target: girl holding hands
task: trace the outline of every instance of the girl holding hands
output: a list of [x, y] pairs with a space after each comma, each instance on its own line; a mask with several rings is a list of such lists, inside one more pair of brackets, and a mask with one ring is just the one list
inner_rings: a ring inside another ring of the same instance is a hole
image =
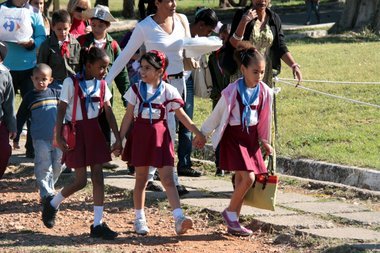
[[226, 224], [230, 234], [242, 236], [250, 236], [253, 232], [239, 224], [239, 216], [243, 201], [244, 196], [252, 185], [255, 179], [255, 174], [267, 173], [260, 147], [261, 144], [267, 155], [272, 154], [272, 148], [270, 145], [270, 134], [273, 91], [262, 81], [265, 71], [265, 59], [252, 45], [241, 43], [235, 53], [235, 58], [243, 76], [227, 86], [222, 92], [222, 95], [212, 113], [209, 117], [203, 124], [201, 130], [206, 136], [213, 133], [212, 140], [213, 147], [216, 148], [220, 143], [220, 167], [229, 171], [235, 171], [235, 188], [231, 198], [229, 206], [222, 212], [222, 216]]
[[187, 230], [192, 228], [193, 222], [191, 218], [184, 215], [180, 205], [179, 197], [173, 180], [174, 160], [174, 147], [170, 135], [167, 122], [167, 116], [170, 111], [174, 111], [177, 117], [185, 127], [195, 134], [194, 143], [195, 147], [201, 147], [207, 142], [205, 138], [181, 107], [185, 104], [177, 89], [166, 82], [166, 69], [168, 65], [168, 59], [161, 51], [151, 50], [142, 56], [140, 60], [140, 70], [141, 80], [130, 88], [124, 96], [128, 104], [122, 123], [120, 130], [120, 138], [123, 139], [129, 131], [126, 144], [124, 149], [122, 159], [135, 166], [136, 170], [136, 180], [133, 195], [135, 214], [134, 229], [137, 234], [146, 235], [149, 231], [144, 213], [145, 193], [148, 178], [149, 166], [157, 167], [159, 171], [161, 181], [166, 191], [167, 197], [173, 210], [173, 215], [175, 222], [175, 231], [178, 235], [186, 233]]
[[64, 120], [70, 121], [73, 119], [74, 97], [76, 89], [78, 98], [76, 109], [76, 143], [74, 149], [69, 147], [60, 134], [57, 134], [56, 140], [60, 148], [64, 152], [62, 160], [68, 167], [75, 168], [75, 178], [74, 182], [66, 186], [56, 196], [47, 198], [44, 204], [42, 215], [42, 219], [46, 227], [51, 228], [55, 225], [55, 219], [59, 206], [63, 200], [86, 186], [87, 180], [86, 166], [90, 166], [91, 170], [91, 178], [93, 186], [94, 214], [94, 222], [90, 229], [90, 236], [103, 238], [108, 240], [113, 239], [117, 236], [117, 233], [111, 230], [102, 220], [103, 216], [104, 194], [104, 181], [102, 168], [102, 164], [111, 160], [111, 153], [98, 122], [98, 117], [101, 111], [104, 110], [109, 124], [116, 138], [116, 142], [113, 145], [112, 149], [115, 155], [119, 155], [122, 148], [116, 121], [110, 102], [112, 95], [106, 83], [103, 79], [105, 75], [110, 60], [105, 51], [95, 47], [89, 49], [83, 48], [80, 53], [80, 63], [81, 69], [80, 73], [73, 77], [69, 77], [64, 80], [59, 103], [58, 110], [56, 128], [56, 132], [61, 133], [62, 124]]

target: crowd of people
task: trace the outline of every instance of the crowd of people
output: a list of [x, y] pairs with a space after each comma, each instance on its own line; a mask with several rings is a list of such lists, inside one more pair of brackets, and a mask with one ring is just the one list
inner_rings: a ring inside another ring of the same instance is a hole
[[[228, 233], [241, 236], [249, 236], [253, 232], [239, 223], [239, 216], [244, 196], [255, 180], [255, 175], [267, 173], [263, 157], [274, 154], [274, 137], [272, 133], [273, 102], [272, 77], [281, 71], [281, 60], [293, 70], [294, 77], [300, 81], [302, 77], [301, 70], [286, 46], [280, 20], [277, 14], [271, 10], [269, 0], [252, 0], [249, 7], [237, 11], [231, 24], [220, 24], [215, 12], [209, 8], [198, 8], [191, 24], [185, 15], [176, 13], [176, 0], [141, 1], [140, 11], [144, 4], [154, 2], [154, 6], [148, 5], [148, 15], [142, 12], [141, 20], [132, 31], [127, 34], [122, 49], [107, 31], [112, 22], [116, 21], [108, 7], [99, 5], [92, 8], [90, 0], [70, 0], [66, 10], [62, 9], [53, 12], [50, 20], [43, 13], [43, 0], [6, 0], [0, 7], [13, 9], [12, 15], [22, 15], [31, 34], [30, 38], [19, 40], [8, 39], [0, 42], [0, 179], [4, 174], [12, 149], [9, 141], [13, 140], [13, 149], [20, 149], [19, 138], [26, 122], [27, 127], [26, 156], [34, 159], [34, 171], [42, 205], [42, 221], [47, 228], [54, 228], [60, 204], [71, 195], [85, 187], [87, 182], [86, 168], [90, 166], [93, 189], [94, 217], [89, 236], [112, 240], [119, 235], [103, 221], [104, 201], [104, 189], [103, 168], [110, 165], [111, 153], [122, 158], [127, 163], [135, 177], [133, 199], [135, 215], [134, 229], [137, 234], [144, 235], [150, 233], [144, 210], [146, 189], [163, 190], [152, 182], [157, 171], [172, 210], [176, 234], [181, 235], [193, 227], [193, 219], [184, 213], [180, 203], [180, 196], [187, 193], [186, 188], [179, 183], [178, 176], [200, 177], [202, 173], [192, 167], [191, 159], [192, 147], [202, 148], [210, 135], [215, 152], [217, 177], [234, 171], [235, 188], [228, 207], [220, 214], [226, 223]], [[192, 121], [194, 102], [194, 72], [185, 68], [183, 41], [185, 37], [209, 36], [213, 33], [217, 34], [223, 42], [223, 46], [210, 54], [208, 64], [213, 84], [210, 97], [213, 103], [213, 111], [199, 129]], [[126, 109], [120, 128], [112, 111], [113, 81], [122, 97], [123, 105]], [[65, 167], [74, 169], [75, 180], [57, 192], [54, 186]], [[178, 165], [174, 164], [174, 141], [178, 131]], [[66, 139], [65, 129], [75, 131], [74, 141]], [[20, 93], [22, 100], [16, 114], [15, 93]]]

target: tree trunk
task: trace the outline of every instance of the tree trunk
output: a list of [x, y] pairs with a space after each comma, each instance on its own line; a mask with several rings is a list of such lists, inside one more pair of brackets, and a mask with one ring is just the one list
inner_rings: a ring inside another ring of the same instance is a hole
[[224, 8], [231, 7], [231, 6], [228, 0], [219, 0], [219, 6], [220, 8]]
[[338, 31], [350, 30], [357, 31], [361, 31], [367, 28], [371, 29], [376, 33], [380, 33], [380, 0], [346, 0], [345, 7], [343, 13], [337, 26]]
[[124, 18], [134, 18], [134, 11], [135, 1], [133, 0], [123, 0], [123, 7], [122, 14]]
[[235, 0], [228, 0], [228, 2], [231, 6], [236, 7], [245, 7], [247, 4], [248, 0], [239, 0], [238, 3], [235, 3]]
[[109, 5], [109, 1], [107, 0], [96, 0], [95, 3], [94, 7], [95, 6], [98, 4], [105, 6], [108, 6]]

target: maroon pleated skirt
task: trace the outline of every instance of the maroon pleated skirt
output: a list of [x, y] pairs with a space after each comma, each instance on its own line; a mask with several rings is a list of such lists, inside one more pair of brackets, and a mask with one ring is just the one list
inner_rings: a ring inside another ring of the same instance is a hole
[[111, 154], [109, 146], [107, 144], [104, 136], [98, 122], [98, 117], [93, 119], [85, 120], [81, 120], [76, 122], [76, 144], [74, 149], [70, 151], [64, 153], [62, 158], [62, 162], [66, 163], [67, 167], [74, 168], [79, 168], [89, 166], [96, 164], [102, 164], [111, 160]]
[[123, 152], [122, 159], [135, 167], [150, 166], [161, 168], [164, 166], [174, 166], [174, 148], [166, 121], [162, 120], [153, 120], [152, 125], [148, 119], [137, 119], [134, 123], [132, 128], [128, 135], [127, 141]]
[[252, 171], [256, 174], [261, 174], [267, 172], [258, 140], [257, 126], [250, 126], [248, 134], [246, 129], [243, 130], [241, 125], [236, 126], [232, 126], [228, 125], [225, 130], [223, 134], [222, 138], [220, 142], [220, 168], [224, 170], [233, 171]]

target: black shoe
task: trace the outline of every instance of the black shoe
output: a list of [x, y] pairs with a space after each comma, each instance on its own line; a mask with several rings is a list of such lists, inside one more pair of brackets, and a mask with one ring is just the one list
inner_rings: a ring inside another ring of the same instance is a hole
[[188, 168], [178, 168], [178, 176], [196, 177], [200, 177], [202, 174], [201, 172], [194, 169], [190, 167], [186, 167]]
[[160, 181], [160, 178], [158, 170], [156, 170], [153, 177], [153, 180]]
[[55, 224], [55, 220], [58, 209], [56, 209], [52, 206], [51, 206], [50, 202], [53, 198], [55, 196], [47, 196], [45, 200], [43, 205], [42, 218], [44, 225], [48, 228], [53, 228]]
[[128, 166], [127, 175], [134, 175], [135, 173], [135, 167], [133, 166]]
[[147, 192], [148, 191], [159, 192], [163, 192], [163, 188], [159, 185], [153, 181], [149, 181], [146, 187]]
[[62, 172], [62, 173], [67, 174], [72, 173], [73, 172], [72, 168], [68, 167], [66, 167]]
[[118, 235], [118, 233], [111, 230], [107, 225], [107, 224], [103, 222], [102, 224], [98, 225], [95, 228], [92, 224], [90, 227], [90, 237], [97, 238], [101, 238], [107, 240], [111, 240], [115, 239]]
[[222, 170], [219, 168], [217, 168], [216, 171], [215, 176], [224, 177], [224, 170]]
[[186, 187], [182, 185], [178, 185], [176, 186], [177, 190], [179, 196], [182, 196], [190, 192], [185, 188]]
[[28, 158], [34, 159], [35, 155], [33, 151], [31, 151], [27, 150], [25, 155], [27, 159]]

